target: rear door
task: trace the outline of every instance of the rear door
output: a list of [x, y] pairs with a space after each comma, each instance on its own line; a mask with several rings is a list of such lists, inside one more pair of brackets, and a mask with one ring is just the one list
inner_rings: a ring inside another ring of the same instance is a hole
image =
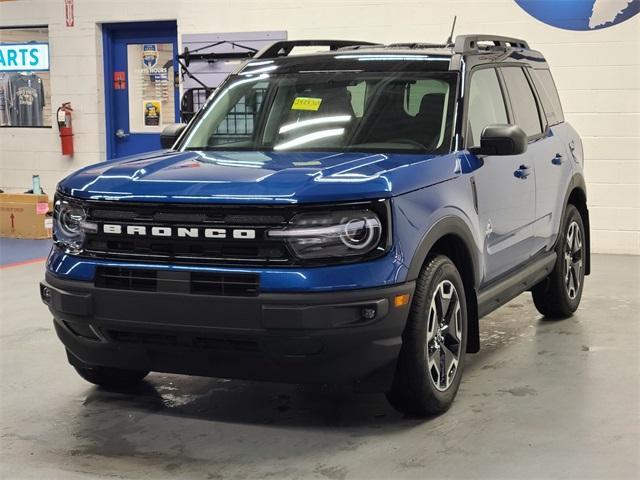
[[547, 120], [540, 101], [537, 96], [530, 77], [527, 73], [525, 68], [518, 66], [501, 67], [501, 72], [508, 90], [515, 121], [529, 136], [528, 150], [526, 154], [528, 158], [527, 162], [535, 171], [535, 215], [533, 227], [534, 238], [532, 243], [531, 256], [546, 249], [553, 236], [553, 225], [557, 215], [562, 215], [562, 208], [558, 206], [558, 199], [564, 172], [568, 165], [571, 170], [562, 141], [547, 125]]
[[538, 243], [546, 249], [550, 249], [554, 244], [560, 229], [561, 217], [563, 211], [566, 193], [573, 173], [574, 163], [578, 158], [573, 155], [577, 147], [576, 143], [575, 132], [565, 121], [559, 97], [549, 69], [527, 69], [528, 76], [537, 91], [539, 103], [542, 107], [543, 118], [547, 124], [547, 136], [546, 141], [550, 144], [545, 156], [536, 157], [535, 162], [537, 195], [536, 196], [536, 216], [538, 220], [535, 226], [535, 232]]
[[[484, 258], [485, 262], [484, 283], [489, 282], [524, 263], [530, 258], [533, 242], [533, 223], [535, 211], [535, 185], [534, 172], [529, 154], [509, 156], [485, 156], [477, 160], [481, 166], [472, 175], [476, 187], [478, 212], [480, 227], [484, 234]], [[495, 68], [477, 68], [472, 71], [468, 95], [467, 124], [467, 147], [479, 146], [482, 131], [487, 125], [516, 123], [512, 119], [507, 107], [506, 93]]]

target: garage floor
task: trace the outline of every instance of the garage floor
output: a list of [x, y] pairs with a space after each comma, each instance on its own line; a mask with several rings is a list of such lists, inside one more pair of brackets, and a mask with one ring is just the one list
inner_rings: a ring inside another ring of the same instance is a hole
[[48, 312], [38, 298], [37, 282], [42, 276], [43, 264], [22, 265], [0, 270], [0, 348], [1, 410], [0, 471], [2, 478], [266, 478], [310, 478], [327, 479], [360, 478], [639, 478], [639, 465], [639, 345], [639, 283], [640, 257], [595, 256], [580, 310], [572, 319], [558, 322], [541, 321], [527, 293], [485, 319], [481, 325], [483, 351], [468, 358], [458, 400], [447, 414], [430, 420], [405, 419], [390, 408], [382, 395], [355, 395], [341, 391], [153, 374], [137, 394], [110, 393], [83, 382], [66, 363], [64, 352], [53, 331]]

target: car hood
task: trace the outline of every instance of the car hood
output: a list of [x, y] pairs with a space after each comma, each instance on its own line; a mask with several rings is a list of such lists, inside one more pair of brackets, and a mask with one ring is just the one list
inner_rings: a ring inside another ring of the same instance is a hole
[[460, 159], [454, 154], [439, 156], [420, 154], [289, 152], [262, 152], [158, 151], [89, 166], [65, 178], [58, 187], [60, 191], [78, 198], [151, 202], [206, 203], [299, 203], [386, 198], [450, 179], [460, 172]]

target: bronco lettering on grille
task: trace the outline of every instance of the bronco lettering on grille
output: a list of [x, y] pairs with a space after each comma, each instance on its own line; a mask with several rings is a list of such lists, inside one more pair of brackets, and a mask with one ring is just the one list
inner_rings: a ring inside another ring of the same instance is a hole
[[236, 229], [214, 228], [182, 227], [155, 226], [149, 227], [142, 225], [133, 225], [103, 224], [103, 233], [108, 234], [123, 234], [135, 236], [170, 237], [176, 236], [183, 238], [198, 238], [202, 237], [206, 238], [219, 239], [231, 238], [238, 239], [256, 239], [256, 232], [252, 229]]

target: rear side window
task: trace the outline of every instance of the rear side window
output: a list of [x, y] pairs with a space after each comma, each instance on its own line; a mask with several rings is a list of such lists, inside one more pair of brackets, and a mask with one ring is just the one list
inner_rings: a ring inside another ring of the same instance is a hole
[[501, 70], [505, 80], [515, 119], [515, 123], [523, 129], [530, 138], [542, 134], [542, 125], [535, 97], [528, 81], [522, 68], [518, 67], [503, 67]]
[[469, 93], [467, 143], [469, 147], [480, 145], [480, 137], [484, 129], [487, 125], [498, 124], [509, 124], [504, 99], [495, 69], [491, 68], [486, 68], [474, 71], [471, 80]]
[[565, 121], [558, 93], [550, 71], [547, 69], [542, 69], [540, 70], [529, 70], [531, 71], [535, 86], [541, 99], [547, 118], [549, 125], [556, 125]]

